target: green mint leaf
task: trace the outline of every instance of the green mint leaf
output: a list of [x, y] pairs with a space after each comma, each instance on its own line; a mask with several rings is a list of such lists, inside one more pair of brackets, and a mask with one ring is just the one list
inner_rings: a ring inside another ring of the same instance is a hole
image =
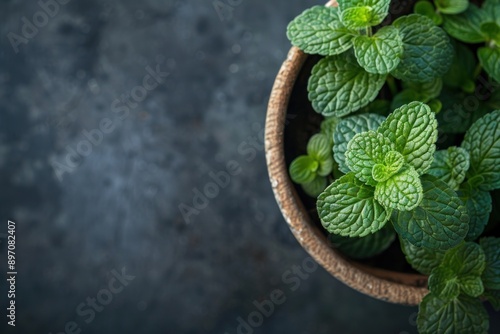
[[321, 6], [315, 6], [306, 10], [292, 21], [288, 26], [287, 35], [292, 44], [309, 54], [332, 55], [343, 53], [352, 47], [352, 39], [357, 33], [349, 30], [340, 21], [338, 12], [338, 8]]
[[486, 264], [485, 269], [482, 275], [483, 285], [484, 283], [485, 288], [493, 290], [500, 290], [500, 238], [488, 237], [480, 239], [480, 245], [483, 250], [485, 254]]
[[478, 43], [486, 41], [486, 37], [480, 28], [482, 23], [488, 21], [488, 15], [486, 11], [479, 8], [473, 4], [469, 4], [468, 10], [458, 15], [445, 15], [443, 23], [443, 29], [450, 35], [460, 41], [468, 43]]
[[429, 1], [419, 1], [415, 4], [414, 8], [414, 12], [421, 15], [425, 16], [433, 20], [433, 22], [437, 25], [441, 25], [443, 20], [441, 14], [437, 12], [433, 4]]
[[424, 16], [416, 14], [401, 17], [394, 21], [393, 26], [399, 29], [403, 44], [403, 54], [399, 66], [391, 73], [397, 78], [405, 81], [418, 82], [428, 82], [442, 76], [447, 72], [453, 61], [453, 48], [447, 35], [442, 29], [436, 26], [432, 20]]
[[385, 225], [389, 218], [391, 212], [382, 207], [374, 198], [374, 188], [366, 185], [356, 178], [354, 173], [349, 173], [337, 180], [325, 189], [325, 191], [318, 197], [317, 204], [317, 210], [323, 226], [328, 232], [342, 236], [357, 237], [362, 237], [378, 231]]
[[467, 0], [435, 0], [435, 3], [440, 12], [444, 13], [445, 14], [459, 14], [467, 10], [467, 9], [469, 5], [469, 1]]
[[428, 102], [427, 103], [427, 104], [430, 108], [433, 113], [437, 114], [442, 110], [443, 106], [441, 100], [437, 99], [433, 99]]
[[498, 82], [500, 82], [500, 46], [493, 48], [485, 47], [479, 48], [478, 52], [478, 56], [481, 64], [486, 72], [487, 72], [489, 76]]
[[307, 152], [309, 156], [316, 160], [319, 164], [317, 171], [318, 176], [325, 176], [329, 175], [332, 171], [334, 162], [333, 158], [332, 147], [329, 140], [326, 135], [322, 134], [314, 134], [310, 139], [307, 146]]
[[486, 289], [483, 295], [490, 303], [497, 312], [500, 311], [500, 290], [490, 290]]
[[368, 73], [358, 64], [354, 56], [346, 53], [341, 55], [328, 57], [321, 60], [314, 66], [308, 84], [309, 99], [312, 103], [314, 110], [326, 116], [334, 116], [341, 117], [358, 110], [367, 105], [375, 99], [385, 82], [385, 75]]
[[441, 261], [444, 256], [444, 252], [443, 252], [422, 247], [417, 247], [412, 244], [404, 238], [400, 238], [400, 242], [402, 250], [405, 255], [407, 261], [414, 269], [423, 274], [428, 275], [431, 273], [434, 268], [438, 267]]
[[468, 93], [474, 93], [476, 87], [475, 82], [475, 75], [474, 73], [477, 66], [477, 63], [475, 55], [470, 48], [460, 43], [454, 43], [455, 53], [454, 60], [450, 69], [443, 78], [444, 83], [449, 87], [462, 89], [464, 91]]
[[403, 47], [402, 40], [397, 29], [391, 26], [387, 26], [380, 29], [375, 35], [371, 36], [361, 35], [356, 37], [353, 42], [355, 55], [359, 63], [367, 72], [371, 73], [386, 74], [394, 70], [399, 65], [403, 51]]
[[[367, 7], [371, 9], [370, 13], [369, 18], [364, 18], [359, 21], [365, 21], [367, 22], [365, 26], [360, 26], [354, 29], [362, 28], [370, 26], [375, 26], [381, 23], [385, 18], [388, 15], [390, 3], [390, 0], [339, 0], [338, 2], [341, 13], [350, 12], [350, 10], [362, 7]], [[350, 19], [357, 20], [353, 15], [349, 15]]]
[[356, 134], [372, 130], [376, 130], [385, 119], [385, 117], [374, 114], [361, 114], [358, 115], [347, 117], [341, 120], [338, 124], [334, 133], [334, 145], [333, 149], [335, 161], [339, 164], [339, 169], [344, 173], [351, 172], [345, 161], [345, 154], [349, 142]]
[[489, 316], [481, 301], [477, 298], [473, 298], [465, 295], [460, 296], [450, 301], [443, 300], [430, 293], [421, 302], [417, 319], [417, 326], [420, 334], [453, 333], [462, 333], [487, 334], [489, 326]]
[[500, 25], [500, 2], [497, 0], [486, 0], [483, 5], [483, 9], [485, 13], [487, 13], [490, 19], [489, 21], [493, 21]]
[[452, 189], [445, 183], [428, 174], [421, 177], [423, 192], [423, 199], [418, 207], [414, 210], [410, 212], [406, 211], [395, 211], [391, 220], [395, 228], [399, 235], [407, 240], [417, 247], [425, 247], [431, 249], [445, 251], [457, 245], [464, 240], [467, 233], [469, 220], [465, 206]]
[[441, 78], [437, 78], [429, 82], [421, 83], [403, 82], [403, 87], [414, 90], [420, 94], [423, 99], [418, 101], [426, 103], [432, 99], [439, 97], [443, 87], [443, 81]]
[[375, 185], [378, 183], [373, 178], [372, 171], [375, 165], [380, 164], [384, 164], [385, 157], [389, 152], [394, 150], [394, 144], [388, 139], [381, 134], [374, 131], [368, 131], [355, 135], [353, 139], [348, 144], [346, 154], [345, 152], [346, 164], [350, 170], [354, 172], [357, 178], [370, 185]]
[[324, 191], [327, 186], [327, 178], [322, 176], [317, 175], [314, 179], [313, 181], [306, 183], [301, 184], [301, 186], [305, 193], [311, 197], [317, 198], [315, 197], [317, 197]]
[[486, 261], [484, 252], [478, 244], [471, 242], [467, 242], [447, 251], [444, 256], [439, 267], [433, 270], [429, 278], [429, 290], [434, 294], [442, 298], [451, 299], [457, 297], [460, 291], [472, 297], [478, 297], [485, 291], [481, 277], [485, 268]]
[[375, 188], [375, 198], [383, 207], [404, 211], [409, 211], [415, 209], [421, 202], [423, 198], [423, 190], [418, 174], [412, 166], [407, 166], [400, 171], [383, 182], [378, 182]]
[[365, 259], [373, 257], [385, 251], [395, 240], [396, 234], [390, 224], [386, 224], [382, 229], [372, 234], [369, 234], [364, 237], [343, 237], [338, 235], [332, 234], [329, 235], [329, 240], [336, 249], [353, 259]]
[[434, 155], [434, 159], [430, 169], [426, 172], [431, 175], [432, 175], [446, 183], [454, 190], [458, 190], [459, 186], [465, 180], [466, 173], [469, 168], [470, 162], [469, 154], [464, 148], [452, 146], [445, 150], [436, 151]]
[[399, 108], [404, 105], [408, 104], [415, 101], [426, 102], [425, 100], [425, 96], [421, 94], [418, 90], [410, 89], [405, 89], [395, 95], [392, 101], [391, 105], [391, 109], [393, 110]]
[[333, 143], [333, 137], [336, 128], [341, 119], [336, 117], [326, 117], [321, 123], [321, 133], [325, 135], [329, 140], [332, 145]]
[[496, 43], [500, 43], [500, 29], [499, 25], [495, 22], [486, 22], [481, 25], [481, 31], [486, 35], [489, 40], [492, 40], [496, 42]]
[[468, 130], [462, 143], [462, 147], [468, 151], [470, 155], [470, 168], [467, 175], [470, 180], [474, 177], [483, 181], [480, 186], [481, 190], [489, 191], [500, 188], [500, 109], [486, 115], [477, 120]]
[[460, 187], [458, 194], [461, 199], [466, 205], [468, 214], [470, 219], [468, 232], [466, 236], [465, 240], [472, 241], [478, 238], [482, 233], [488, 223], [490, 214], [492, 210], [492, 199], [489, 192], [480, 190], [470, 186], [467, 182]]
[[372, 175], [373, 179], [377, 182], [384, 182], [399, 171], [400, 171], [405, 163], [404, 158], [399, 152], [395, 151], [391, 151], [387, 153], [384, 159], [384, 164], [377, 164], [373, 167], [372, 171]]
[[293, 182], [300, 184], [312, 182], [316, 176], [316, 173], [319, 167], [319, 163], [316, 160], [309, 156], [303, 155], [293, 160], [289, 168], [290, 176]]
[[434, 114], [428, 106], [419, 102], [413, 102], [397, 109], [385, 120], [377, 131], [395, 143], [397, 151], [401, 153], [405, 158], [406, 162], [414, 166], [417, 172], [421, 175], [427, 171], [431, 165], [435, 148], [435, 143], [437, 139], [437, 122]]
[[342, 22], [347, 28], [355, 30], [366, 28], [372, 26], [372, 22], [376, 21], [376, 17], [374, 12], [372, 8], [367, 6], [362, 6], [360, 7], [355, 7], [349, 8], [341, 12], [341, 16], [340, 17]]

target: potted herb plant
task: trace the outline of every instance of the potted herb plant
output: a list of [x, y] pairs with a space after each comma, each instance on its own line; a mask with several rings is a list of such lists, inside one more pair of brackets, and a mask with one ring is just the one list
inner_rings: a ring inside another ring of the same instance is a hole
[[409, 6], [402, 8], [389, 0], [339, 0], [325, 7], [317, 6], [307, 9], [289, 24], [287, 34], [293, 46], [276, 80], [270, 100], [266, 124], [266, 154], [271, 183], [284, 216], [301, 245], [327, 270], [340, 280], [362, 292], [387, 301], [420, 306], [417, 322], [420, 333], [488, 333], [488, 316], [484, 304], [489, 301], [497, 311], [500, 307], [500, 218], [497, 205], [500, 201], [500, 26], [500, 1], [444, 0], [409, 2]]

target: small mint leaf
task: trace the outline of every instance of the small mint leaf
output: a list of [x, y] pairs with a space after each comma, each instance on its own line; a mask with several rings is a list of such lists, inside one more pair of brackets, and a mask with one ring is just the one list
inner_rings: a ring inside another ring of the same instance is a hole
[[309, 156], [304, 155], [300, 156], [293, 161], [292, 162], [289, 169], [290, 176], [293, 182], [300, 184], [312, 182], [316, 176], [316, 172], [319, 168], [319, 164], [316, 160]]
[[444, 256], [444, 252], [433, 250], [427, 248], [421, 247], [417, 247], [412, 244], [404, 238], [400, 238], [400, 242], [402, 250], [405, 255], [407, 261], [414, 269], [423, 274], [428, 275], [431, 273], [434, 268], [438, 267], [441, 261]]
[[367, 6], [361, 6], [359, 7], [355, 7], [349, 8], [341, 12], [341, 16], [340, 17], [343, 24], [348, 28], [353, 30], [357, 30], [369, 27], [375, 24], [371, 23], [376, 20], [375, 14], [372, 8]]
[[498, 82], [500, 82], [500, 46], [493, 48], [485, 47], [479, 48], [478, 52], [478, 56], [481, 64], [486, 72], [487, 72], [489, 76]]
[[410, 212], [406, 211], [395, 211], [391, 220], [396, 230], [400, 236], [406, 239], [417, 247], [424, 247], [435, 250], [445, 251], [457, 245], [464, 240], [467, 233], [469, 220], [465, 206], [452, 189], [445, 183], [429, 175], [423, 175], [421, 179], [423, 190], [423, 198], [419, 206], [414, 210]]
[[309, 99], [312, 103], [314, 110], [326, 116], [334, 116], [341, 117], [358, 110], [367, 105], [375, 99], [385, 82], [385, 75], [367, 73], [357, 62], [354, 56], [347, 54], [341, 55], [327, 57], [319, 61], [313, 68], [308, 84]]
[[477, 298], [473, 298], [465, 295], [462, 295], [450, 301], [443, 300], [430, 293], [421, 302], [417, 319], [417, 326], [420, 334], [453, 333], [462, 333], [487, 334], [489, 326], [489, 316], [481, 301]]
[[397, 109], [383, 122], [377, 131], [382, 134], [396, 144], [396, 150], [402, 154], [405, 158], [406, 162], [414, 166], [417, 172], [421, 175], [427, 171], [431, 165], [435, 148], [435, 143], [437, 139], [437, 122], [434, 114], [427, 105], [419, 102], [413, 102]]
[[460, 41], [468, 43], [478, 43], [486, 41], [486, 37], [480, 28], [482, 23], [488, 21], [488, 15], [486, 11], [479, 8], [473, 4], [469, 4], [468, 10], [458, 15], [448, 15], [444, 16], [443, 29], [450, 35]]
[[451, 269], [447, 267], [441, 267], [441, 266], [434, 269], [429, 277], [428, 282], [428, 286], [431, 293], [441, 298], [446, 300], [450, 300], [455, 298], [459, 296], [460, 292], [460, 285], [456, 276], [456, 273]]
[[390, 152], [394, 150], [394, 144], [388, 139], [381, 134], [374, 131], [368, 131], [355, 135], [353, 139], [348, 143], [347, 150], [345, 155], [346, 159], [346, 164], [350, 170], [354, 172], [357, 178], [370, 185], [376, 185], [378, 182], [373, 179], [372, 170], [376, 164], [383, 164], [385, 156]]
[[478, 119], [469, 129], [466, 133], [461, 146], [469, 152], [470, 156], [470, 168], [467, 174], [468, 179], [475, 178], [482, 181], [482, 185], [478, 185], [481, 190], [489, 191], [500, 188], [500, 110], [496, 110]]
[[465, 183], [460, 188], [458, 194], [461, 199], [466, 205], [468, 214], [470, 219], [468, 232], [465, 240], [472, 241], [478, 238], [482, 233], [488, 223], [490, 214], [492, 210], [492, 199], [489, 192], [480, 190]]
[[418, 174], [412, 166], [408, 166], [400, 171], [383, 182], [378, 182], [375, 188], [375, 199], [385, 207], [403, 211], [409, 211], [415, 209], [420, 203], [422, 201], [423, 195], [422, 185]]
[[482, 279], [485, 287], [492, 290], [500, 290], [500, 238], [489, 237], [480, 239], [480, 245], [483, 250], [485, 254], [486, 264], [485, 269], [482, 275]]
[[361, 35], [356, 37], [353, 42], [355, 55], [359, 63], [367, 72], [372, 73], [386, 74], [394, 70], [399, 65], [401, 56], [403, 52], [403, 47], [402, 40], [397, 29], [391, 26], [387, 26], [382, 28], [374, 35], [370, 37], [365, 35]]
[[372, 234], [368, 234], [366, 237], [343, 237], [338, 235], [332, 234], [329, 235], [329, 239], [333, 246], [346, 255], [354, 259], [365, 259], [370, 258], [379, 254], [386, 250], [395, 240], [396, 234], [390, 224], [386, 224], [382, 229]]
[[339, 170], [345, 173], [351, 172], [350, 171], [345, 162], [345, 154], [348, 144], [355, 135], [359, 133], [371, 130], [376, 130], [385, 119], [385, 117], [375, 114], [361, 114], [359, 115], [351, 116], [340, 120], [334, 133], [334, 145], [333, 149], [335, 161], [339, 164]]
[[470, 162], [469, 154], [464, 148], [452, 146], [445, 150], [436, 151], [434, 155], [434, 159], [430, 169], [426, 172], [436, 177], [449, 185], [454, 190], [458, 190], [460, 184], [464, 181]]
[[447, 72], [453, 61], [453, 48], [447, 35], [442, 29], [436, 26], [432, 20], [424, 16], [415, 14], [401, 17], [394, 21], [393, 26], [399, 29], [403, 44], [403, 53], [400, 64], [392, 73], [397, 78], [405, 81], [418, 82], [428, 82], [442, 76]]
[[325, 176], [329, 175], [332, 171], [334, 162], [333, 158], [332, 147], [327, 137], [323, 134], [316, 134], [310, 138], [307, 147], [307, 152], [309, 156], [316, 160], [319, 164], [317, 171], [318, 176]]
[[370, 14], [370, 18], [366, 26], [375, 26], [381, 23], [385, 18], [388, 14], [391, 0], [339, 0], [338, 2], [341, 13], [348, 12], [351, 8], [369, 7], [371, 10]]
[[405, 163], [404, 158], [399, 152], [391, 151], [387, 153], [384, 159], [384, 164], [377, 164], [373, 167], [372, 171], [372, 175], [373, 179], [377, 182], [384, 182], [399, 171], [400, 171], [404, 164]]
[[336, 117], [326, 117], [321, 123], [321, 133], [325, 135], [329, 140], [332, 145], [333, 143], [333, 137], [336, 128], [341, 119]]
[[403, 82], [403, 88], [410, 89], [417, 92], [421, 97], [420, 101], [426, 103], [432, 99], [439, 97], [443, 87], [443, 81], [441, 78], [437, 78], [429, 82], [421, 83]]
[[314, 179], [313, 181], [306, 183], [301, 184], [301, 186], [305, 193], [309, 196], [315, 198], [321, 194], [327, 186], [327, 178], [322, 176], [317, 175]]
[[381, 206], [374, 198], [374, 188], [364, 184], [355, 177], [354, 173], [349, 173], [337, 180], [325, 189], [325, 191], [318, 197], [317, 204], [317, 210], [323, 226], [328, 232], [342, 236], [357, 237], [363, 237], [369, 234], [374, 233], [381, 229], [387, 223], [391, 213]]
[[445, 14], [459, 14], [467, 10], [467, 9], [469, 5], [469, 1], [467, 0], [435, 0], [436, 7], [440, 10], [439, 11]]
[[288, 26], [287, 35], [292, 44], [309, 54], [332, 55], [343, 53], [352, 47], [352, 39], [357, 33], [349, 30], [340, 22], [338, 8], [321, 6], [315, 6], [306, 10], [292, 21]]

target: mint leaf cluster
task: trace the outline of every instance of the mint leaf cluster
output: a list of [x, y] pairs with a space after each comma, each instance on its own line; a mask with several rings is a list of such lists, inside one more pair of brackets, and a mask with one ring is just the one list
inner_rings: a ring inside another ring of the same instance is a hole
[[445, 32], [426, 16], [414, 14], [397, 19], [392, 25], [376, 28], [388, 15], [390, 0], [338, 0], [339, 8], [316, 6], [306, 10], [289, 24], [287, 34], [292, 43], [307, 53], [326, 56], [314, 66], [308, 85], [309, 97], [315, 110], [325, 116], [345, 116], [366, 106], [375, 99], [389, 77], [393, 76], [409, 83], [426, 83], [444, 75], [452, 64], [453, 56], [453, 49]]

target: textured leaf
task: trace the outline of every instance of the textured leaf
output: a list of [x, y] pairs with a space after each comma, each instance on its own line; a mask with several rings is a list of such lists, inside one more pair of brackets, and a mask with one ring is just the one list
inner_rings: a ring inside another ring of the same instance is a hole
[[421, 175], [428, 170], [432, 162], [435, 149], [435, 143], [437, 139], [437, 122], [434, 114], [427, 105], [419, 102], [412, 102], [397, 109], [384, 121], [378, 130], [382, 134], [396, 144], [396, 150], [402, 154], [407, 162], [415, 167], [416, 171]]
[[470, 155], [470, 168], [467, 175], [470, 179], [474, 178], [482, 180], [480, 187], [483, 190], [488, 191], [500, 188], [500, 109], [484, 116], [475, 122], [468, 130], [462, 143], [462, 147], [468, 151]]
[[466, 11], [458, 15], [447, 15], [444, 17], [443, 28], [448, 34], [460, 41], [468, 43], [478, 43], [486, 41], [486, 37], [480, 28], [482, 23], [488, 21], [488, 14], [473, 4], [470, 4]]
[[372, 234], [370, 234], [364, 237], [343, 237], [338, 235], [332, 234], [329, 235], [329, 239], [333, 246], [346, 255], [354, 259], [365, 259], [370, 258], [379, 254], [386, 250], [392, 243], [395, 240], [396, 234], [390, 224], [386, 224], [382, 229]]
[[415, 246], [405, 239], [400, 237], [400, 242], [402, 250], [408, 262], [414, 269], [423, 274], [429, 275], [434, 268], [438, 267], [441, 261], [444, 256], [444, 252]]
[[417, 14], [399, 17], [392, 25], [399, 29], [403, 42], [403, 53], [400, 64], [392, 73], [396, 77], [402, 80], [414, 82], [428, 82], [434, 79], [442, 76], [447, 72], [453, 61], [453, 48], [447, 35], [441, 28], [437, 27], [431, 19]]
[[343, 119], [339, 122], [334, 133], [334, 145], [333, 149], [335, 161], [339, 164], [339, 168], [343, 173], [347, 173], [350, 171], [345, 162], [345, 154], [349, 142], [356, 134], [371, 130], [376, 130], [385, 119], [385, 117], [374, 114], [362, 114], [358, 115], [352, 116]]
[[454, 190], [458, 190], [460, 184], [464, 181], [470, 162], [469, 154], [464, 148], [452, 146], [445, 150], [436, 151], [434, 155], [434, 159], [430, 169], [426, 172], [436, 177], [449, 185]]
[[332, 150], [332, 146], [326, 135], [322, 134], [314, 134], [310, 139], [307, 146], [307, 152], [309, 156], [316, 160], [319, 164], [317, 171], [318, 176], [325, 176], [329, 175], [332, 171], [334, 162], [333, 157]]
[[358, 237], [362, 237], [380, 230], [387, 223], [391, 213], [381, 206], [374, 198], [374, 188], [366, 185], [357, 179], [353, 173], [349, 173], [337, 180], [325, 189], [325, 191], [318, 197], [317, 204], [317, 208], [319, 216], [324, 227], [328, 232], [343, 236]]
[[466, 209], [461, 200], [457, 197], [456, 193], [443, 182], [430, 175], [425, 175], [421, 178], [423, 189], [423, 199], [418, 207], [414, 210], [410, 212], [404, 211], [395, 211], [391, 220], [396, 230], [401, 236], [416, 246], [445, 251], [459, 244], [465, 237], [467, 233], [469, 220]]
[[289, 170], [290, 175], [293, 182], [300, 184], [305, 183], [312, 182], [316, 176], [316, 172], [319, 167], [319, 163], [314, 159], [312, 157], [303, 155], [295, 159], [291, 164]]
[[373, 168], [376, 164], [383, 164], [385, 156], [394, 149], [394, 144], [381, 134], [374, 131], [368, 131], [355, 135], [353, 139], [348, 144], [347, 150], [345, 155], [346, 159], [346, 163], [350, 170], [354, 172], [357, 178], [370, 185], [375, 185], [378, 183], [373, 178], [372, 172]]
[[469, 5], [469, 1], [467, 0], [435, 0], [435, 3], [437, 7], [440, 11], [441, 12], [445, 14], [459, 14], [467, 10], [467, 9]]
[[392, 71], [399, 65], [401, 56], [403, 52], [403, 47], [402, 40], [397, 29], [391, 26], [387, 26], [382, 28], [374, 35], [370, 37], [365, 35], [361, 35], [356, 37], [353, 42], [355, 55], [359, 63], [367, 72], [372, 73], [386, 74]]
[[371, 17], [369, 21], [369, 26], [374, 26], [380, 24], [385, 18], [389, 12], [390, 0], [338, 0], [339, 7], [341, 12], [348, 12], [350, 8], [363, 7], [367, 7], [371, 8]]
[[401, 169], [405, 163], [404, 158], [399, 152], [394, 151], [390, 151], [384, 158], [384, 164], [377, 164], [373, 167], [372, 171], [372, 175], [373, 179], [377, 182], [384, 182], [401, 170]]
[[485, 269], [482, 275], [484, 285], [487, 289], [496, 290], [500, 290], [500, 238], [489, 237], [487, 238], [482, 238], [480, 241], [480, 245], [484, 252], [485, 253], [486, 265]]
[[446, 301], [436, 297], [431, 293], [424, 297], [419, 307], [419, 311], [417, 319], [417, 326], [420, 334], [434, 334], [438, 333], [455, 334], [467, 333], [482, 334], [487, 334], [489, 326], [489, 318], [488, 313], [479, 299], [463, 295], [450, 301]]
[[340, 22], [338, 8], [321, 6], [315, 6], [306, 10], [292, 21], [288, 26], [287, 35], [292, 44], [305, 52], [310, 54], [333, 55], [343, 53], [352, 47], [352, 39], [357, 33], [349, 30]]
[[478, 56], [481, 64], [486, 72], [487, 72], [489, 76], [498, 82], [500, 82], [500, 46], [494, 47], [496, 48], [483, 47], [478, 50]]
[[485, 268], [485, 253], [477, 243], [469, 242], [460, 245], [446, 252], [439, 267], [433, 270], [429, 278], [429, 290], [434, 294], [442, 298], [449, 299], [457, 297], [460, 291], [472, 297], [478, 297], [485, 291], [481, 280], [481, 276]]
[[423, 192], [421, 183], [418, 174], [412, 166], [408, 166], [397, 173], [385, 181], [377, 183], [375, 190], [375, 198], [383, 207], [404, 211], [409, 211], [415, 209], [421, 202], [423, 198]]
[[468, 214], [470, 219], [468, 232], [465, 240], [472, 241], [478, 238], [482, 233], [488, 223], [490, 214], [492, 210], [492, 199], [489, 192], [480, 190], [472, 187], [468, 183], [462, 185], [458, 193], [460, 198], [466, 205]]
[[313, 181], [306, 183], [301, 184], [301, 186], [305, 193], [310, 196], [315, 198], [319, 196], [325, 189], [327, 186], [327, 178], [322, 176], [317, 175], [314, 179]]
[[385, 82], [385, 75], [367, 73], [357, 62], [354, 56], [347, 54], [328, 57], [321, 60], [315, 65], [310, 76], [308, 86], [309, 98], [316, 112], [323, 114], [325, 116], [335, 116], [340, 117], [356, 111], [365, 106], [375, 99]]
[[342, 22], [347, 28], [355, 30], [366, 28], [375, 24], [371, 23], [377, 20], [374, 12], [372, 8], [367, 6], [361, 6], [359, 7], [355, 7], [349, 8], [341, 12], [341, 16], [340, 17]]

